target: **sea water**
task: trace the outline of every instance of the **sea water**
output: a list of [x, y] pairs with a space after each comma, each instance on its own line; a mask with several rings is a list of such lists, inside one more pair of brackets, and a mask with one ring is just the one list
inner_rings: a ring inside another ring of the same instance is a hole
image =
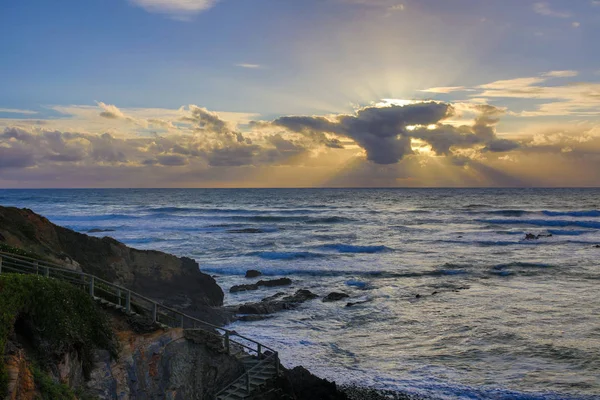
[[[214, 275], [226, 293], [226, 305], [255, 301], [281, 291], [292, 292], [303, 287], [323, 296], [335, 290], [351, 295], [341, 302], [323, 303], [319, 298], [263, 321], [234, 323], [231, 327], [278, 350], [285, 366], [303, 365], [320, 376], [343, 383], [398, 390], [445, 399], [577, 399], [600, 398], [600, 247], [600, 189], [360, 189], [232, 190], [203, 189], [185, 190], [130, 190], [0, 190], [0, 204], [31, 208], [56, 223], [84, 233], [100, 229], [93, 236], [111, 236], [135, 248], [156, 249], [197, 259], [203, 272]], [[228, 294], [231, 285], [256, 281], [243, 277], [246, 269], [258, 269], [268, 277], [290, 277], [293, 281], [292, 287]], [[365, 302], [348, 308], [346, 302]]]

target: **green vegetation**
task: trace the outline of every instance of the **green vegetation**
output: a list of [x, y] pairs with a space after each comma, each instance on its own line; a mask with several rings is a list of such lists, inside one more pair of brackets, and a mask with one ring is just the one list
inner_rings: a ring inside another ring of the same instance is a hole
[[41, 395], [41, 400], [76, 400], [75, 393], [66, 385], [56, 382], [46, 373], [36, 365], [33, 365], [32, 370], [35, 383]]
[[31, 252], [18, 248], [10, 246], [4, 243], [0, 242], [0, 251], [2, 252], [23, 256], [33, 258], [41, 259], [45, 259], [45, 257], [41, 257], [41, 256]]
[[[77, 351], [82, 361], [84, 374], [89, 374], [93, 361], [93, 349], [100, 348], [110, 351], [114, 358], [117, 354], [117, 343], [106, 315], [96, 305], [88, 294], [74, 286], [55, 280], [32, 275], [2, 274], [0, 278], [0, 354], [3, 358], [6, 343], [16, 323], [27, 328], [21, 333], [30, 332], [28, 339], [36, 353], [36, 357], [42, 367], [48, 365], [54, 356], [70, 351]], [[7, 378], [3, 363], [0, 367], [0, 394], [6, 392]]]

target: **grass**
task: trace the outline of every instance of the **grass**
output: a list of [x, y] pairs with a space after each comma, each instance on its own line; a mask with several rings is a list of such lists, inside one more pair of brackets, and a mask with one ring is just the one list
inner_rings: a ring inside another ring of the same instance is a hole
[[77, 398], [75, 394], [68, 386], [55, 381], [46, 373], [35, 364], [32, 367], [32, 372], [36, 386], [40, 393], [42, 400], [76, 400]]
[[[51, 363], [54, 357], [70, 351], [77, 351], [82, 361], [84, 374], [88, 375], [93, 365], [93, 353], [96, 348], [107, 349], [113, 357], [117, 356], [118, 349], [114, 335], [106, 315], [97, 306], [88, 294], [74, 286], [52, 279], [32, 275], [2, 274], [0, 278], [0, 356], [4, 357], [5, 345], [13, 331], [16, 322], [20, 321], [28, 327], [27, 331], [32, 333], [29, 339], [35, 352], [35, 356], [42, 369]], [[4, 363], [0, 367], [0, 395], [7, 392], [7, 379]]]

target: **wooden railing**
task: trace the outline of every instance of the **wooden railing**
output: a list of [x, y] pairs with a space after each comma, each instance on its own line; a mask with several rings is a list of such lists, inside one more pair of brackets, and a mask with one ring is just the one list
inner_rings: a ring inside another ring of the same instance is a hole
[[[168, 327], [181, 328], [190, 331], [198, 330], [217, 335], [222, 339], [224, 348], [228, 354], [243, 351], [257, 357], [261, 361], [255, 368], [266, 363], [273, 363], [279, 372], [279, 360], [278, 353], [272, 349], [258, 342], [243, 336], [234, 331], [225, 329], [183, 313], [121, 286], [112, 283], [90, 274], [79, 271], [67, 269], [59, 265], [38, 259], [13, 254], [0, 251], [0, 274], [7, 273], [34, 274], [63, 281], [79, 287], [89, 293], [94, 299], [111, 305], [120, 309], [127, 314], [137, 314], [146, 317], [152, 322]], [[250, 372], [246, 370], [246, 373], [232, 383], [233, 385]]]

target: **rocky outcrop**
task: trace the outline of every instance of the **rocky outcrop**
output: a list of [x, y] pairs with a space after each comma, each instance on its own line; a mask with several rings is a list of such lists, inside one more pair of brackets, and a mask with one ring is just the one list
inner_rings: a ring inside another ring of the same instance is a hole
[[245, 284], [232, 286], [230, 289], [230, 292], [233, 293], [244, 291], [250, 291], [257, 290], [261, 287], [269, 287], [286, 286], [291, 284], [292, 280], [288, 278], [278, 278], [280, 279], [266, 280], [261, 280], [254, 284]]
[[181, 258], [161, 252], [133, 249], [109, 237], [99, 238], [88, 236], [54, 224], [45, 218], [28, 209], [21, 209], [9, 207], [0, 207], [0, 235], [2, 243], [32, 252], [67, 268], [79, 270], [96, 275], [106, 280], [129, 288], [142, 294], [202, 318], [213, 318], [210, 307], [222, 305], [224, 294], [213, 278], [200, 272], [198, 264], [193, 260], [185, 257]]
[[349, 295], [345, 293], [333, 292], [331, 293], [330, 293], [325, 297], [324, 297], [322, 301], [325, 302], [332, 302], [341, 300], [349, 297]]
[[293, 295], [280, 298], [279, 294], [263, 300], [265, 301], [254, 303], [247, 303], [239, 307], [239, 312], [243, 314], [271, 314], [280, 311], [293, 309], [297, 307], [301, 304], [307, 301], [318, 297], [317, 295], [305, 289], [300, 289]]
[[262, 274], [261, 272], [257, 270], [251, 270], [247, 270], [247, 271], [245, 275], [246, 278], [253, 278], [261, 276]]
[[202, 338], [195, 340], [186, 337], [181, 329], [172, 329], [168, 331], [145, 335], [138, 335], [128, 331], [118, 333], [121, 350], [118, 361], [111, 361], [108, 353], [98, 352], [90, 378], [86, 385], [86, 392], [95, 398], [104, 399], [152, 399], [156, 398], [179, 399], [210, 399], [221, 389], [243, 372], [243, 367], [236, 358], [227, 354], [209, 341], [204, 344]]

